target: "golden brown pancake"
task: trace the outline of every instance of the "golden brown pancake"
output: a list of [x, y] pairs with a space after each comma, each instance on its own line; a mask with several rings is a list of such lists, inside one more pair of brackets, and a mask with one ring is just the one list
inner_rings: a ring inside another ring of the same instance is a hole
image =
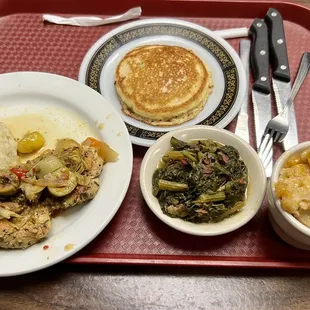
[[150, 45], [137, 48], [127, 53], [118, 65], [115, 76], [115, 86], [125, 114], [146, 123], [157, 126], [170, 126], [180, 124], [197, 116], [203, 108], [211, 91], [213, 85], [211, 75], [206, 66], [193, 52], [184, 48], [175, 46], [153, 45]]

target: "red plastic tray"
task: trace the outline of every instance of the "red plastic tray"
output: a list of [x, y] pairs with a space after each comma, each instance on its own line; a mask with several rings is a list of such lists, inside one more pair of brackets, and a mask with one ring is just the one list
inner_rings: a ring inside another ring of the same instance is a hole
[[[44, 24], [39, 13], [101, 14], [106, 15], [119, 13], [138, 4], [142, 6], [144, 17], [166, 16], [177, 17], [199, 24], [211, 29], [220, 29], [249, 26], [255, 17], [263, 17], [270, 6], [278, 9], [284, 17], [289, 56], [292, 76], [294, 77], [302, 53], [310, 50], [310, 10], [294, 4], [273, 2], [256, 2], [170, 1], [133, 1], [119, 2], [62, 0], [47, 1], [31, 0], [12, 0], [8, 1], [0, 0], [0, 41], [0, 73], [27, 70], [52, 72], [76, 79], [83, 56], [94, 42], [104, 34], [119, 25], [84, 28]], [[67, 262], [78, 264], [86, 263], [91, 264], [145, 264], [254, 267], [287, 268], [310, 268], [310, 252], [299, 250], [287, 245], [275, 235], [268, 220], [266, 202], [261, 210], [247, 225], [232, 233], [217, 237], [199, 237], [187, 235], [172, 229], [155, 217], [145, 203], [139, 188], [139, 167], [146, 149], [134, 146], [134, 168], [130, 187], [121, 208], [108, 226], [94, 241]], [[300, 140], [308, 140], [310, 136], [310, 128], [308, 124], [310, 89], [309, 78], [295, 101]], [[238, 51], [238, 38], [228, 42]], [[228, 129], [234, 130], [235, 122], [229, 124]]]

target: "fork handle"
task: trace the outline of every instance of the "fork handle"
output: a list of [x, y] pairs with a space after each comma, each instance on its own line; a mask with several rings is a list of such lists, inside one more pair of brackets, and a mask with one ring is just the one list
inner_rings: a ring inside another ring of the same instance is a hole
[[305, 52], [302, 57], [300, 62], [299, 67], [296, 78], [289, 97], [281, 114], [285, 114], [290, 107], [292, 105], [295, 98], [307, 75], [309, 71], [310, 65], [310, 54], [309, 52]]

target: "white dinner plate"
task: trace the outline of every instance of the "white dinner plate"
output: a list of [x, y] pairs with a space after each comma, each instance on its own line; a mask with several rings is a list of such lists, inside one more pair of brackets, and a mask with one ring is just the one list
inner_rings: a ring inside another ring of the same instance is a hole
[[[90, 49], [85, 56], [80, 67], [79, 78], [80, 82], [87, 85], [103, 95], [107, 100], [118, 112], [125, 122], [133, 143], [144, 146], [150, 146], [166, 132], [190, 125], [201, 124], [214, 126], [222, 128], [229, 124], [238, 113], [247, 89], [244, 70], [238, 55], [228, 43], [213, 32], [199, 25], [177, 19], [157, 18], [137, 21], [125, 24], [111, 31], [98, 40]], [[214, 85], [213, 92], [209, 97], [204, 109], [196, 118], [177, 126], [161, 127], [149, 125], [134, 119], [122, 113], [120, 104], [114, 86], [114, 77], [117, 66], [126, 53], [138, 46], [151, 44], [158, 44], [180, 46], [193, 51], [206, 63], [212, 74]]]
[[[133, 159], [132, 146], [128, 132], [123, 121], [113, 107], [98, 93], [76, 81], [65, 77], [52, 74], [35, 72], [17, 72], [0, 75], [0, 121], [10, 124], [10, 120], [18, 118], [22, 115], [38, 119], [29, 124], [31, 130], [47, 124], [47, 128], [51, 128], [58, 132], [64, 137], [69, 137], [81, 142], [88, 136], [97, 137], [109, 144], [113, 149], [119, 153], [119, 159], [115, 162], [106, 164], [100, 177], [100, 188], [98, 194], [90, 201], [83, 206], [74, 207], [61, 214], [52, 220], [52, 228], [46, 239], [24, 250], [12, 250], [0, 249], [0, 276], [8, 276], [24, 274], [48, 267], [67, 258], [77, 252], [95, 238], [106, 226], [111, 220], [119, 208], [127, 191], [131, 176]], [[11, 122], [12, 131], [17, 130], [17, 123]], [[44, 116], [44, 122], [39, 118]]]

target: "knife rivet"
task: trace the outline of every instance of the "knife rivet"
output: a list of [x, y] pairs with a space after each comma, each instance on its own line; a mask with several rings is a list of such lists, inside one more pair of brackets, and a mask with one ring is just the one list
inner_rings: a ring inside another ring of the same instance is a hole
[[260, 53], [261, 55], [265, 55], [266, 53], [266, 51], [265, 50], [261, 50]]
[[261, 81], [265, 82], [267, 79], [265, 76], [263, 76], [259, 79], [261, 79]]
[[262, 23], [258, 22], [260, 23], [257, 23], [257, 27], [262, 27]]
[[283, 39], [278, 39], [277, 42], [278, 44], [282, 44], [284, 42]]
[[286, 70], [288, 68], [284, 65], [282, 65], [280, 66], [281, 70]]
[[278, 15], [277, 14], [276, 12], [272, 12], [271, 15], [272, 16], [274, 17]]

